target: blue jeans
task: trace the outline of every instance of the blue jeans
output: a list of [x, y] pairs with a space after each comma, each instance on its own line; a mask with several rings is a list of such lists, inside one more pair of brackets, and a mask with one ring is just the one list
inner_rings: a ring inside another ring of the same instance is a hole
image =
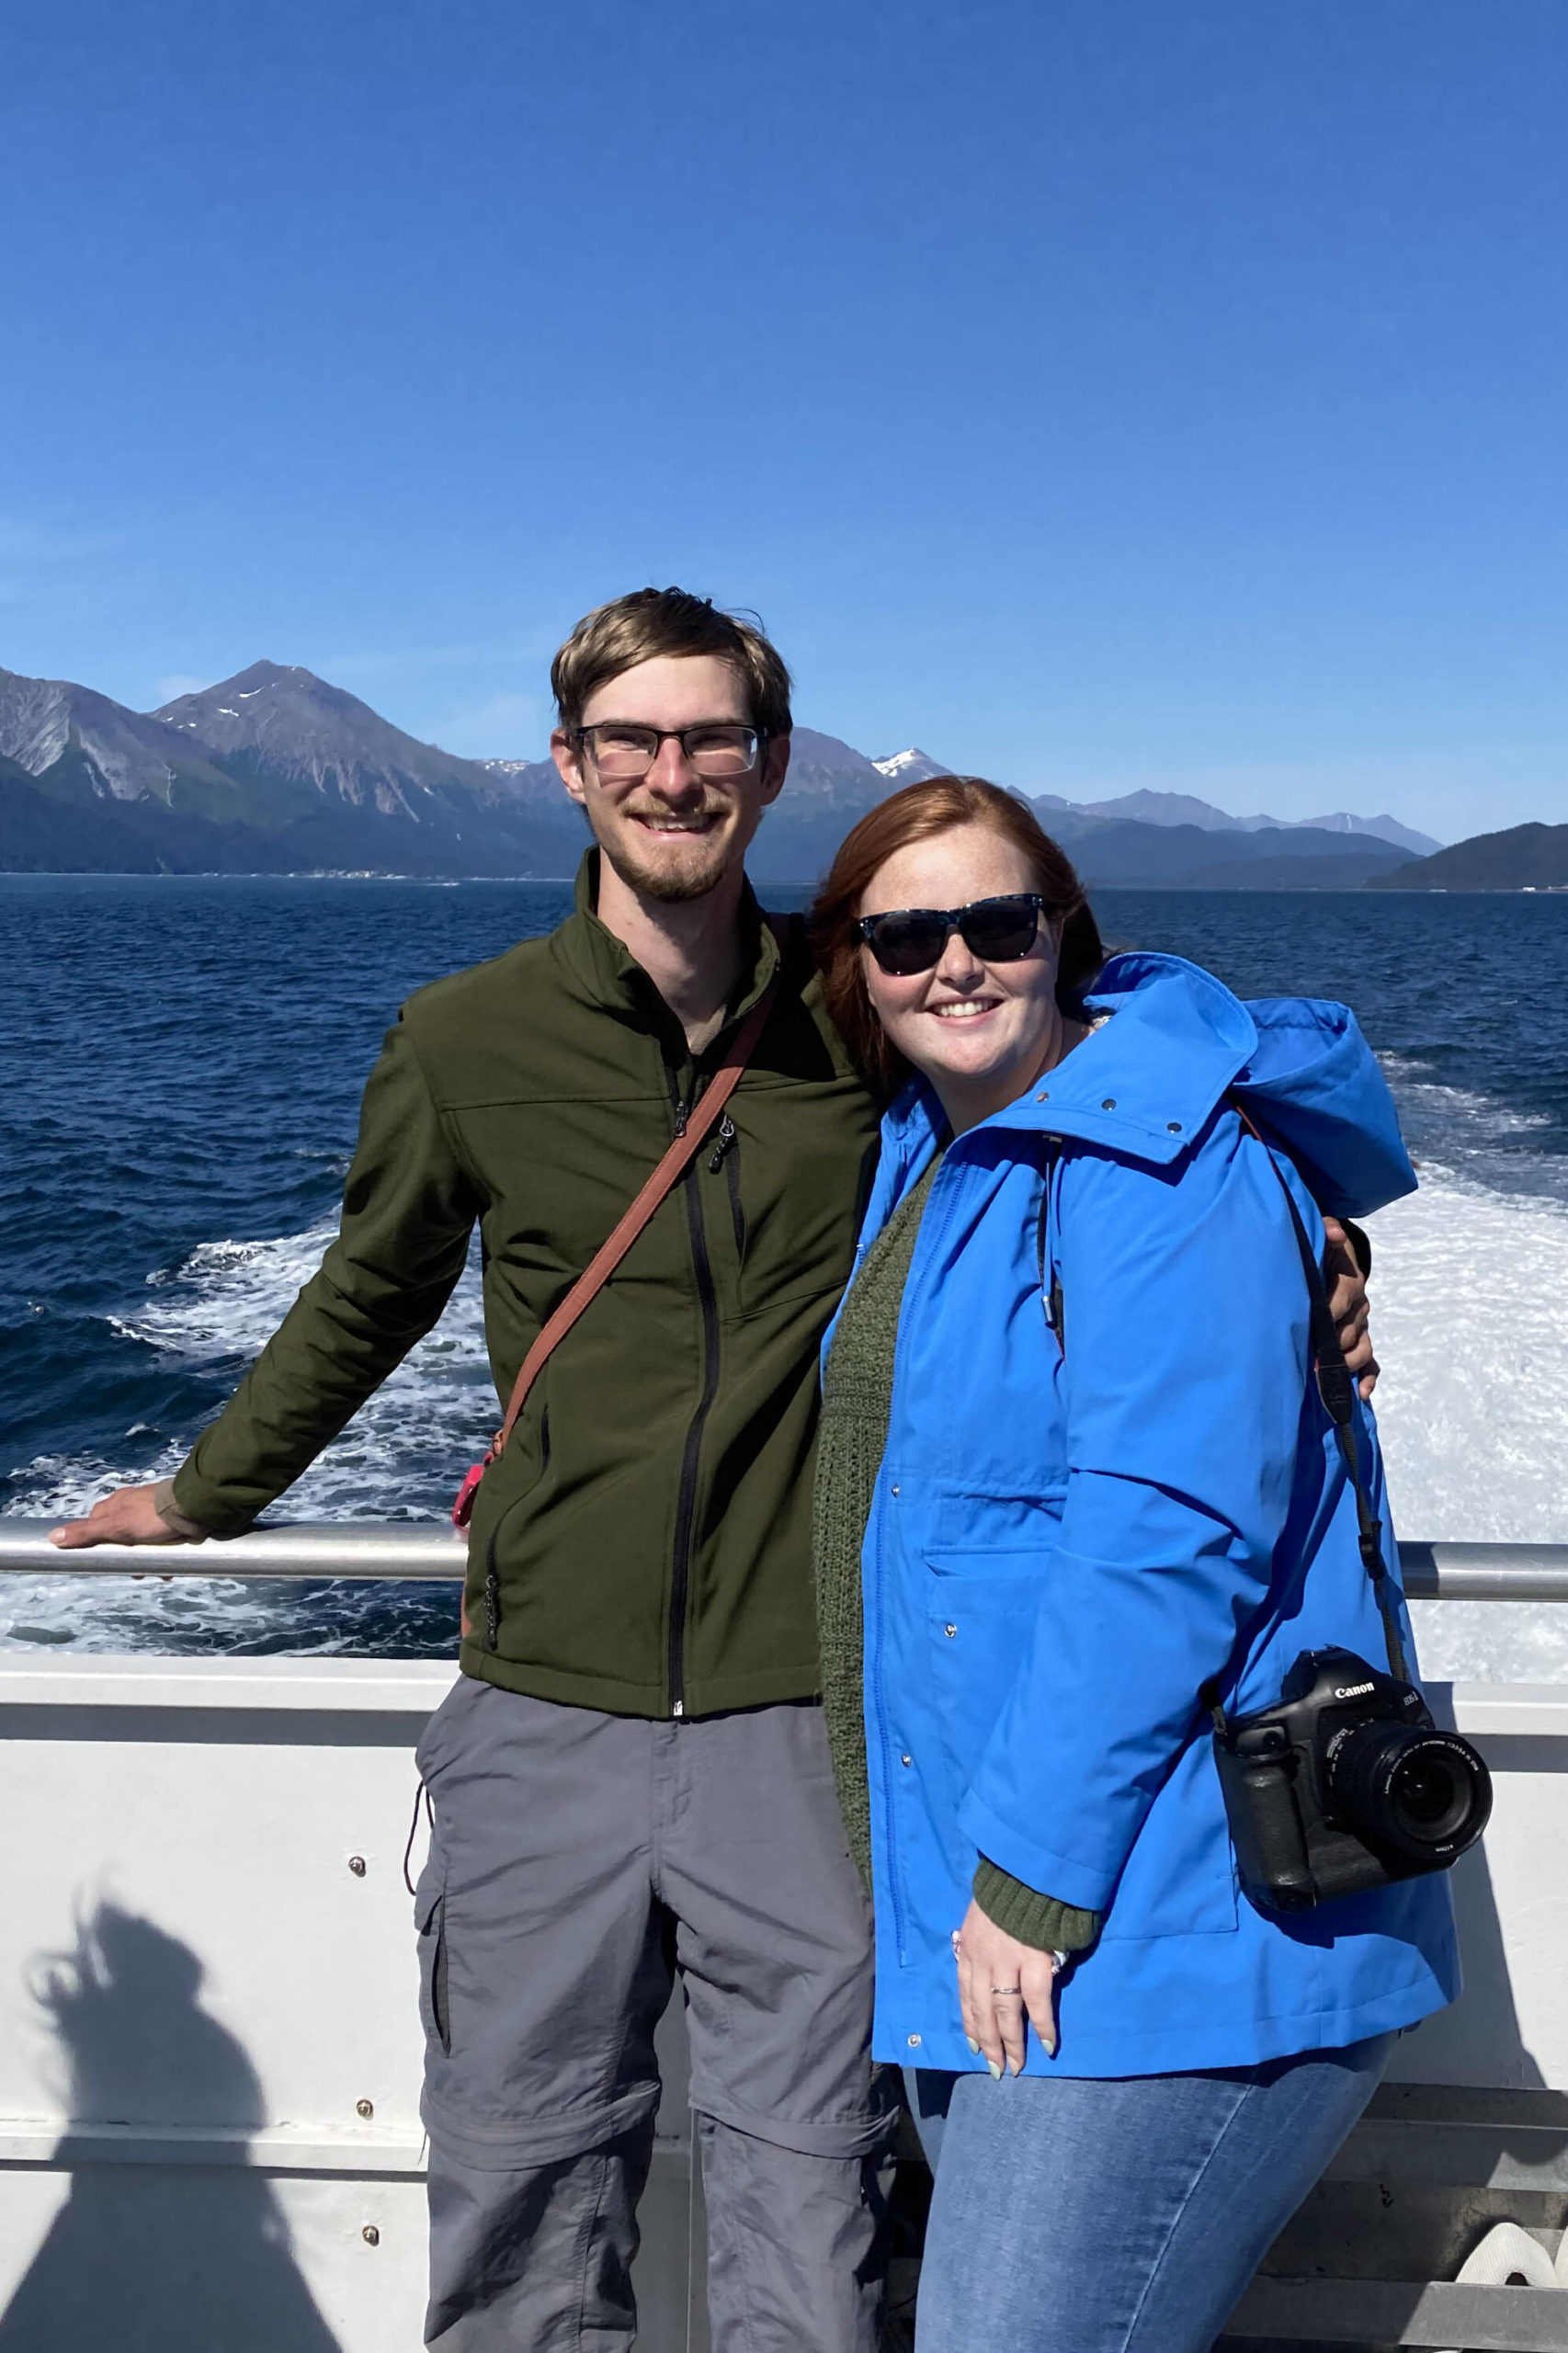
[[907, 2071], [908, 2098], [936, 2178], [917, 2307], [917, 2353], [1208, 2353], [1267, 2247], [1324, 2171], [1370, 2097], [1395, 2038], [1386, 2034], [1346, 2047], [1221, 2072], [1104, 2080]]

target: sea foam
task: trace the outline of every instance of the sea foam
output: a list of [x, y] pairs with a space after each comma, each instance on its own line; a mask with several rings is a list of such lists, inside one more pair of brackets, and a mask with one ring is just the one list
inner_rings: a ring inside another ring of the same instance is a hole
[[[1568, 1498], [1562, 1483], [1568, 1428], [1568, 1204], [1550, 1197], [1496, 1193], [1444, 1166], [1426, 1165], [1420, 1190], [1368, 1222], [1374, 1246], [1372, 1297], [1375, 1346], [1383, 1370], [1376, 1395], [1393, 1518], [1403, 1536], [1430, 1540], [1568, 1542]], [[1568, 1605], [1444, 1602], [1415, 1606], [1418, 1646], [1426, 1673], [1453, 1679], [1568, 1680]]]
[[[1376, 1402], [1396, 1527], [1408, 1538], [1568, 1541], [1568, 1502], [1561, 1483], [1568, 1429], [1568, 1204], [1550, 1197], [1494, 1191], [1458, 1168], [1428, 1163], [1420, 1191], [1372, 1219], [1374, 1335], [1382, 1369]], [[460, 1472], [483, 1449], [495, 1410], [483, 1340], [476, 1253], [443, 1319], [290, 1492], [281, 1510], [300, 1519], [441, 1518]], [[300, 1609], [286, 1647], [305, 1652], [362, 1646], [365, 1611], [388, 1600], [339, 1588], [340, 1606], [328, 1616], [236, 1579], [206, 1581], [6, 1580], [0, 1644], [70, 1639], [78, 1651], [143, 1649], [209, 1628], [213, 1649], [278, 1643], [280, 1610]], [[126, 1335], [194, 1365], [240, 1364], [260, 1349], [319, 1262], [335, 1229], [327, 1222], [278, 1239], [204, 1244], [179, 1267], [149, 1278], [145, 1301], [119, 1321]], [[1428, 1675], [1462, 1679], [1568, 1680], [1568, 1606], [1447, 1603], [1415, 1605], [1420, 1657]], [[76, 1513], [115, 1484], [173, 1472], [183, 1450], [172, 1446], [155, 1464], [89, 1455], [40, 1457], [17, 1476], [15, 1509], [38, 1516]]]
[[[484, 1344], [477, 1246], [444, 1316], [289, 1492], [278, 1515], [302, 1520], [443, 1519], [462, 1471], [486, 1446], [496, 1415]], [[0, 1586], [0, 1647], [70, 1640], [77, 1652], [156, 1650], [171, 1640], [187, 1648], [198, 1625], [210, 1628], [212, 1650], [276, 1646], [279, 1627], [294, 1618], [285, 1646], [298, 1654], [358, 1646], [365, 1618], [389, 1609], [387, 1589], [338, 1587], [335, 1608], [325, 1614], [300, 1592], [221, 1576], [210, 1580], [182, 1575], [170, 1585], [144, 1580], [9, 1577]], [[179, 1267], [150, 1276], [146, 1303], [112, 1322], [123, 1335], [198, 1367], [227, 1363], [238, 1368], [260, 1350], [316, 1267], [336, 1228], [324, 1224], [277, 1239], [203, 1244]], [[187, 1449], [173, 1444], [150, 1465], [142, 1456], [118, 1462], [99, 1452], [40, 1457], [15, 1474], [13, 1511], [34, 1517], [74, 1517], [115, 1486], [173, 1475]], [[428, 1609], [432, 1596], [409, 1591], [408, 1600]], [[461, 1575], [461, 1552], [454, 1542], [454, 1579]]]

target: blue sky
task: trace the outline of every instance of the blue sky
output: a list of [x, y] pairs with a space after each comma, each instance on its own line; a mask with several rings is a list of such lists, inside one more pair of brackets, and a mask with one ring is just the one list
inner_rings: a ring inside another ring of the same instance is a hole
[[1076, 0], [1074, 6], [714, 5], [714, 0], [312, 1], [58, 0], [9, 15], [0, 105], [5, 358], [0, 369], [0, 665], [85, 680], [140, 707], [263, 657], [303, 663], [453, 750], [532, 756], [544, 746], [548, 654], [582, 609], [623, 587], [668, 579], [759, 610], [798, 674], [798, 716], [879, 755], [911, 742], [1010, 783], [1085, 798], [1145, 785], [1198, 791], [1238, 811], [1387, 810], [1447, 837], [1532, 817], [1568, 822], [1568, 12], [1555, 0]]

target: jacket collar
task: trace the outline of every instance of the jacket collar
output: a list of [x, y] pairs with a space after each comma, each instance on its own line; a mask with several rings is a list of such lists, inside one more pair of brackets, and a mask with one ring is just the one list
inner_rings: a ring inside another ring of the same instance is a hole
[[[653, 1026], [675, 1020], [650, 978], [625, 946], [601, 921], [597, 913], [601, 852], [596, 844], [584, 854], [575, 877], [574, 910], [554, 934], [554, 945], [580, 995], [597, 1008], [631, 1015]], [[740, 910], [743, 979], [731, 1004], [721, 1038], [752, 1007], [780, 963], [779, 947], [748, 881], [744, 884]]]
[[[1086, 1002], [1089, 1013], [1112, 1016], [1062, 1062], [1017, 1100], [966, 1132], [1022, 1131], [1081, 1139], [1151, 1165], [1168, 1165], [1191, 1142], [1249, 1062], [1257, 1045], [1256, 1027], [1246, 1008], [1212, 975], [1177, 957], [1137, 951], [1110, 960]], [[933, 1090], [918, 1079], [893, 1105], [884, 1123], [884, 1141], [903, 1158], [945, 1128], [945, 1120]]]

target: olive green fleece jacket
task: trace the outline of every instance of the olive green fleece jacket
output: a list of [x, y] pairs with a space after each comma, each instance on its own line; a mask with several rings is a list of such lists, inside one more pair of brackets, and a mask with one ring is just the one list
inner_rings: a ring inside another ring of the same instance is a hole
[[[470, 1531], [461, 1663], [469, 1673], [518, 1692], [629, 1715], [702, 1714], [812, 1696], [820, 1679], [810, 1562], [819, 1343], [846, 1279], [878, 1137], [876, 1112], [827, 1017], [801, 922], [791, 926], [780, 994], [724, 1120], [537, 1381], [505, 1453], [483, 1481]], [[745, 974], [722, 1033], [694, 1063], [680, 1026], [630, 954], [593, 914], [598, 853], [590, 852], [578, 877], [575, 912], [553, 933], [421, 991], [405, 1005], [368, 1084], [338, 1238], [233, 1397], [176, 1474], [173, 1500], [180, 1514], [220, 1535], [239, 1532], [290, 1485], [443, 1312], [480, 1223], [487, 1341], [498, 1399], [506, 1399], [528, 1346], [639, 1190], [781, 956], [748, 891], [743, 915]]]

